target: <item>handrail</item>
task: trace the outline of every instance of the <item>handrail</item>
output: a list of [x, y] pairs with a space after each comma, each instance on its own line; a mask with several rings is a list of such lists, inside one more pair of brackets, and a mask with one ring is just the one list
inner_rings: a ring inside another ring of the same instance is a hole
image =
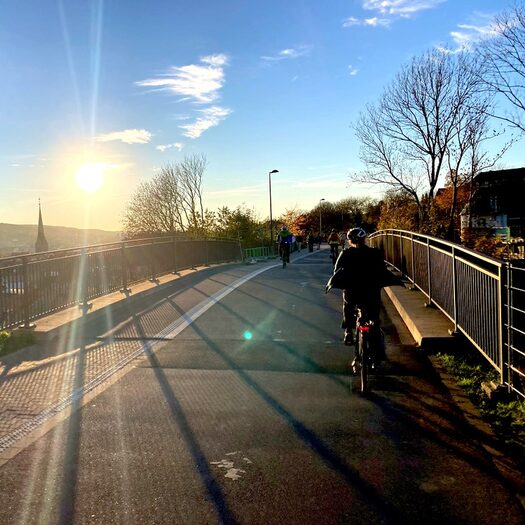
[[425, 294], [428, 305], [438, 307], [454, 324], [454, 332], [462, 332], [500, 374], [500, 382], [525, 397], [525, 389], [515, 369], [525, 371], [525, 341], [519, 334], [525, 330], [525, 321], [523, 316], [513, 314], [525, 301], [525, 292], [520, 292], [512, 282], [518, 277], [525, 282], [525, 271], [511, 263], [496, 259], [443, 239], [404, 230], [388, 229], [373, 233], [369, 238], [370, 244], [381, 248], [388, 263], [402, 273], [411, 283]]
[[76, 304], [85, 308], [91, 299], [117, 291], [129, 294], [131, 284], [146, 280], [156, 281], [159, 276], [198, 266], [242, 260], [242, 249], [239, 241], [208, 238], [194, 239], [170, 237], [155, 238], [138, 239], [35, 254], [29, 254], [0, 260], [0, 302], [0, 329], [11, 328], [21, 325], [29, 327], [35, 319]]

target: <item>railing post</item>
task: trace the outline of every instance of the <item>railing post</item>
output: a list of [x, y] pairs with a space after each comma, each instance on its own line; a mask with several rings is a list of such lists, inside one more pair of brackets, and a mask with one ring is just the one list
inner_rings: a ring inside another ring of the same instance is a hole
[[35, 326], [35, 324], [30, 322], [30, 304], [32, 292], [29, 281], [28, 272], [28, 259], [25, 255], [22, 259], [22, 277], [23, 303], [23, 323], [19, 328], [28, 329], [33, 329]]
[[177, 275], [179, 274], [177, 268], [177, 242], [175, 237], [172, 238], [173, 246], [173, 264], [174, 268], [172, 273], [175, 275]]
[[205, 247], [205, 266], [208, 267], [209, 265], [209, 252], [208, 239], [206, 238], [204, 239]]
[[411, 231], [411, 249], [412, 269], [412, 282], [413, 284], [412, 289], [415, 290], [416, 288], [416, 278], [415, 257], [414, 240], [414, 236], [412, 232]]
[[506, 263], [506, 272], [507, 276], [506, 280], [507, 294], [506, 292], [507, 302], [507, 321], [506, 325], [507, 353], [507, 359], [508, 367], [507, 369], [508, 389], [509, 394], [514, 389], [512, 369], [513, 363], [512, 336], [513, 317], [512, 312], [512, 295], [513, 279], [512, 264], [508, 260]]
[[427, 264], [428, 286], [428, 303], [425, 304], [425, 306], [430, 307], [432, 306], [432, 283], [431, 266], [430, 247], [430, 243], [428, 238], [428, 236], [426, 240], [427, 246]]
[[498, 302], [497, 306], [498, 312], [498, 355], [500, 374], [500, 383], [505, 385], [507, 377], [507, 371], [504, 366], [503, 347], [503, 288], [502, 284], [503, 274], [503, 266], [499, 266], [498, 271]]
[[402, 274], [405, 275], [406, 265], [404, 262], [404, 259], [403, 254], [404, 256], [403, 243], [403, 238], [401, 230], [399, 233], [400, 253], [400, 269]]
[[125, 246], [125, 242], [121, 242], [121, 276], [122, 288], [120, 292], [128, 296], [131, 292], [131, 288], [128, 288], [128, 268], [126, 250]]
[[80, 282], [80, 301], [79, 307], [82, 311], [82, 315], [85, 316], [90, 309], [92, 308], [93, 304], [88, 302], [88, 262], [87, 252], [86, 248], [82, 248], [80, 256], [79, 276]]
[[154, 255], [154, 251], [153, 247], [156, 241], [152, 240], [151, 241], [150, 245], [151, 247], [150, 251], [151, 263], [151, 277], [149, 280], [150, 282], [155, 283], [157, 282], [156, 271], [155, 260]]
[[457, 292], [458, 294], [457, 285], [457, 276], [456, 259], [455, 248], [453, 245], [451, 254], [452, 260], [452, 268], [453, 290], [453, 307], [454, 327], [453, 331], [450, 331], [451, 335], [458, 334], [458, 322], [457, 318], [458, 314], [458, 299]]

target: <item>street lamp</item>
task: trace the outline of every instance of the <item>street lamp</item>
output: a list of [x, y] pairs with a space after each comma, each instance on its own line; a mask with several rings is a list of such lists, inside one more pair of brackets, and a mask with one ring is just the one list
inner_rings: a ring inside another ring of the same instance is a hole
[[321, 209], [321, 203], [326, 200], [323, 197], [319, 202], [319, 246], [318, 244], [319, 248], [317, 249], [320, 249], [321, 241], [322, 223]]
[[272, 205], [271, 184], [271, 174], [278, 173], [279, 173], [279, 171], [275, 169], [269, 172], [269, 193], [270, 215], [270, 246], [273, 254], [273, 229], [272, 210]]

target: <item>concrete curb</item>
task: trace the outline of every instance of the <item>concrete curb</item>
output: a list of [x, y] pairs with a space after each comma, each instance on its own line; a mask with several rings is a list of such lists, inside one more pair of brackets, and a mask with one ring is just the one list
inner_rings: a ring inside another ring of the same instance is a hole
[[408, 289], [402, 286], [391, 286], [384, 289], [387, 295], [393, 304], [406, 325], [412, 336], [418, 345], [426, 350], [438, 350], [447, 347], [453, 344], [454, 338], [448, 331], [453, 329], [453, 324], [438, 308], [425, 306], [425, 301], [426, 297], [421, 292]]

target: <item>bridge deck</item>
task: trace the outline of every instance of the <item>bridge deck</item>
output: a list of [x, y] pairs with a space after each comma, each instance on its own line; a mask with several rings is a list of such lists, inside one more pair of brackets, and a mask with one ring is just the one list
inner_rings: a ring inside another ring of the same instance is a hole
[[414, 523], [423, 520], [427, 523], [523, 523], [524, 513], [512, 490], [503, 482], [426, 358], [421, 354], [389, 303], [383, 313], [388, 360], [372, 380], [373, 393], [366, 398], [358, 395], [358, 379], [349, 374], [350, 350], [341, 343], [339, 293], [323, 294], [331, 267], [326, 250], [300, 255], [284, 270], [274, 263], [223, 266], [192, 273], [105, 309], [86, 323], [71, 322], [53, 339], [6, 359], [0, 381], [0, 449], [2, 453], [0, 505], [0, 522], [131, 523]]

